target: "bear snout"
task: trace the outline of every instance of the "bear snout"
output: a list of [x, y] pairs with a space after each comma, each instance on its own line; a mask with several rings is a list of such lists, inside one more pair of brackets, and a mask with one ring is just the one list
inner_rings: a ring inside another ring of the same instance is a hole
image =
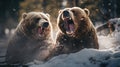
[[70, 14], [68, 10], [64, 10], [66, 11], [63, 11], [63, 17], [62, 15], [63, 19], [70, 19], [70, 17], [71, 19]]
[[67, 10], [63, 12], [63, 16], [66, 17], [70, 16], [69, 15], [69, 12]]

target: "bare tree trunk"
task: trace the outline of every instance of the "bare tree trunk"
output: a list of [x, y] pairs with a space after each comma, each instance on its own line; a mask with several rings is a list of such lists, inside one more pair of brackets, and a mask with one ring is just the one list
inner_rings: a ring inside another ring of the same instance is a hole
[[74, 2], [75, 2], [74, 6], [79, 6], [79, 0], [75, 0]]
[[79, 6], [79, 0], [68, 0], [68, 6], [71, 7]]
[[74, 0], [68, 0], [68, 7], [73, 7], [74, 5]]
[[42, 2], [43, 12], [46, 12], [47, 0], [43, 0]]

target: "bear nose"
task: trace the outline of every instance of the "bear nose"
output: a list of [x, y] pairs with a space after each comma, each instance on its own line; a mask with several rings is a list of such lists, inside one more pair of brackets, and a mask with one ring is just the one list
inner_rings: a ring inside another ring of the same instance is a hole
[[69, 13], [66, 9], [64, 12], [63, 10], [63, 17], [69, 17]]
[[44, 22], [42, 26], [44, 28], [48, 27], [49, 23], [48, 22]]

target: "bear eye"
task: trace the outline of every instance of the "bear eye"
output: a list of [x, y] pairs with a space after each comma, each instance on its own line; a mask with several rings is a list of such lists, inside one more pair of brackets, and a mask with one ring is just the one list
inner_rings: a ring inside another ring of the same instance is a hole
[[73, 13], [76, 13], [74, 12], [76, 11], [72, 10]]
[[74, 13], [75, 15], [75, 11], [74, 10], [70, 10]]
[[36, 18], [35, 21], [37, 22], [42, 18]]
[[40, 19], [41, 18], [37, 18], [35, 19], [39, 21]]
[[47, 18], [42, 18], [45, 19], [47, 22]]
[[75, 11], [73, 10], [71, 10], [74, 15], [77, 16], [79, 14]]

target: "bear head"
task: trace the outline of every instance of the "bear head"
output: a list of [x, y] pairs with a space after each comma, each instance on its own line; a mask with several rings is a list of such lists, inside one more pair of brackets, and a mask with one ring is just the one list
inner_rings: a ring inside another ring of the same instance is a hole
[[40, 12], [28, 12], [30, 13], [25, 13], [22, 15], [22, 19], [19, 25], [18, 26], [17, 30], [20, 32], [21, 32], [25, 35], [29, 37], [31, 37], [37, 39], [41, 38], [45, 38], [49, 36], [50, 36], [51, 32], [52, 25], [51, 25], [49, 17], [50, 17], [49, 14], [47, 14]]
[[91, 26], [92, 25], [90, 20], [89, 17], [89, 10], [87, 8], [83, 9], [78, 7], [74, 7], [70, 8], [66, 8], [62, 10], [59, 11], [59, 15], [57, 19], [58, 27], [61, 31], [63, 33], [71, 36], [72, 34], [72, 36], [77, 35], [83, 34], [87, 31], [88, 31]]

